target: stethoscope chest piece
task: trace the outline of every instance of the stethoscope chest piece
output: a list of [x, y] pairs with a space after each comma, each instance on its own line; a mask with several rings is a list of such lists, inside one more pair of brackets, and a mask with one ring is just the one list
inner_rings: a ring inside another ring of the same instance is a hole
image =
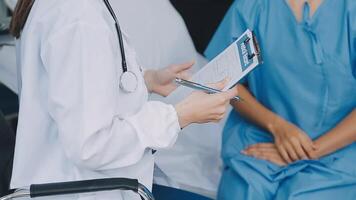
[[138, 86], [138, 79], [136, 75], [132, 72], [131, 71], [127, 71], [120, 75], [120, 81], [119, 85], [122, 90], [127, 93], [132, 93], [136, 91]]
[[127, 93], [131, 93], [135, 92], [138, 86], [138, 79], [136, 75], [136, 74], [131, 71], [128, 70], [125, 52], [124, 44], [121, 31], [118, 20], [110, 4], [109, 0], [103, 0], [114, 21], [115, 21], [115, 25], [117, 33], [120, 49], [120, 51], [122, 59], [122, 69], [123, 73], [120, 76], [119, 85], [122, 90]]

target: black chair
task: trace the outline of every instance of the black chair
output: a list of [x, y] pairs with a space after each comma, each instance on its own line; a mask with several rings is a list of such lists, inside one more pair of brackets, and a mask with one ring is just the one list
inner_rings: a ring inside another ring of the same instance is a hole
[[9, 189], [9, 185], [11, 176], [13, 159], [14, 150], [15, 142], [15, 134], [5, 119], [5, 118], [1, 110], [0, 111], [0, 196], [6, 195], [10, 193]]

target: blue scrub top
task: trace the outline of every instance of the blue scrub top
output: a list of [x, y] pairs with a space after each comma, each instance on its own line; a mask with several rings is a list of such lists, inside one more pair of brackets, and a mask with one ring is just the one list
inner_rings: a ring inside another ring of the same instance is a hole
[[[248, 28], [255, 32], [260, 43], [264, 63], [247, 76], [242, 82], [246, 85], [259, 102], [288, 121], [293, 123], [306, 132], [312, 139], [316, 139], [333, 128], [356, 108], [356, 0], [325, 0], [313, 16], [309, 18], [309, 7], [306, 3], [302, 21], [297, 21], [286, 0], [236, 0], [231, 7], [204, 54], [211, 60], [230, 44]], [[232, 112], [224, 129], [222, 155], [225, 165], [240, 174], [244, 174], [244, 166], [255, 169], [270, 181], [277, 181], [297, 173], [306, 166], [312, 165], [325, 166], [329, 169], [338, 170], [346, 173], [356, 179], [356, 143], [317, 161], [300, 161], [286, 167], [279, 167], [266, 161], [259, 160], [242, 155], [240, 151], [250, 145], [256, 143], [273, 141], [271, 134], [246, 121], [236, 112]]]

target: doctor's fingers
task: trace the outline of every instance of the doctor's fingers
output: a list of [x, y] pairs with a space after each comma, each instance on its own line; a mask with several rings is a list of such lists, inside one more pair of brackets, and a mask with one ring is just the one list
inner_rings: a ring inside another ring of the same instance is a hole
[[212, 105], [213, 107], [210, 112], [210, 115], [214, 117], [216, 119], [223, 118], [225, 115], [228, 109], [226, 108], [228, 107], [224, 105], [226, 104], [216, 104], [218, 105], [214, 104], [216, 105]]
[[191, 80], [192, 74], [188, 71], [184, 71], [179, 73], [178, 73], [174, 76], [177, 78], [183, 79], [186, 80]]
[[220, 81], [215, 83], [211, 83], [207, 84], [207, 86], [218, 90], [221, 90], [225, 88], [226, 84], [228, 84], [228, 83], [230, 79], [228, 78], [224, 78], [224, 79]]
[[229, 90], [222, 92], [214, 94], [211, 95], [213, 95], [217, 98], [219, 99], [220, 104], [222, 104], [227, 107], [230, 104], [230, 100], [237, 96], [238, 95], [238, 91], [235, 89], [229, 89]]
[[191, 61], [186, 63], [180, 64], [171, 65], [170, 68], [172, 71], [174, 73], [178, 74], [182, 72], [190, 69], [195, 63], [194, 61]]
[[223, 119], [225, 115], [223, 114], [219, 114], [216, 112], [213, 111], [211, 112], [210, 113], [206, 115], [206, 118], [204, 122], [203, 120], [203, 123], [207, 123], [212, 122], [217, 123], [219, 122]]
[[238, 96], [238, 90], [234, 88], [232, 89], [230, 89], [225, 92], [222, 92], [222, 96], [223, 94], [224, 96], [229, 103], [230, 101], [230, 100], [237, 96]]
[[224, 115], [216, 115], [212, 116], [212, 118], [207, 122], [211, 122], [218, 123], [224, 118]]

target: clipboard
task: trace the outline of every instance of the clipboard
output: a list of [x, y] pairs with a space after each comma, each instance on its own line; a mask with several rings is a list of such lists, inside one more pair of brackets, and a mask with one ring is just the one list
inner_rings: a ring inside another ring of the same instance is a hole
[[[206, 65], [191, 77], [193, 78], [189, 81], [205, 86], [209, 83], [213, 83], [218, 82], [228, 77], [230, 81], [222, 91], [225, 91], [235, 86], [239, 83], [239, 81], [252, 71], [258, 66], [263, 63], [263, 60], [260, 47], [256, 36], [252, 31], [248, 29], [239, 37], [232, 42], [227, 48], [214, 58]], [[180, 86], [167, 97], [169, 102], [177, 102], [181, 100], [192, 92], [194, 91], [194, 89]]]

